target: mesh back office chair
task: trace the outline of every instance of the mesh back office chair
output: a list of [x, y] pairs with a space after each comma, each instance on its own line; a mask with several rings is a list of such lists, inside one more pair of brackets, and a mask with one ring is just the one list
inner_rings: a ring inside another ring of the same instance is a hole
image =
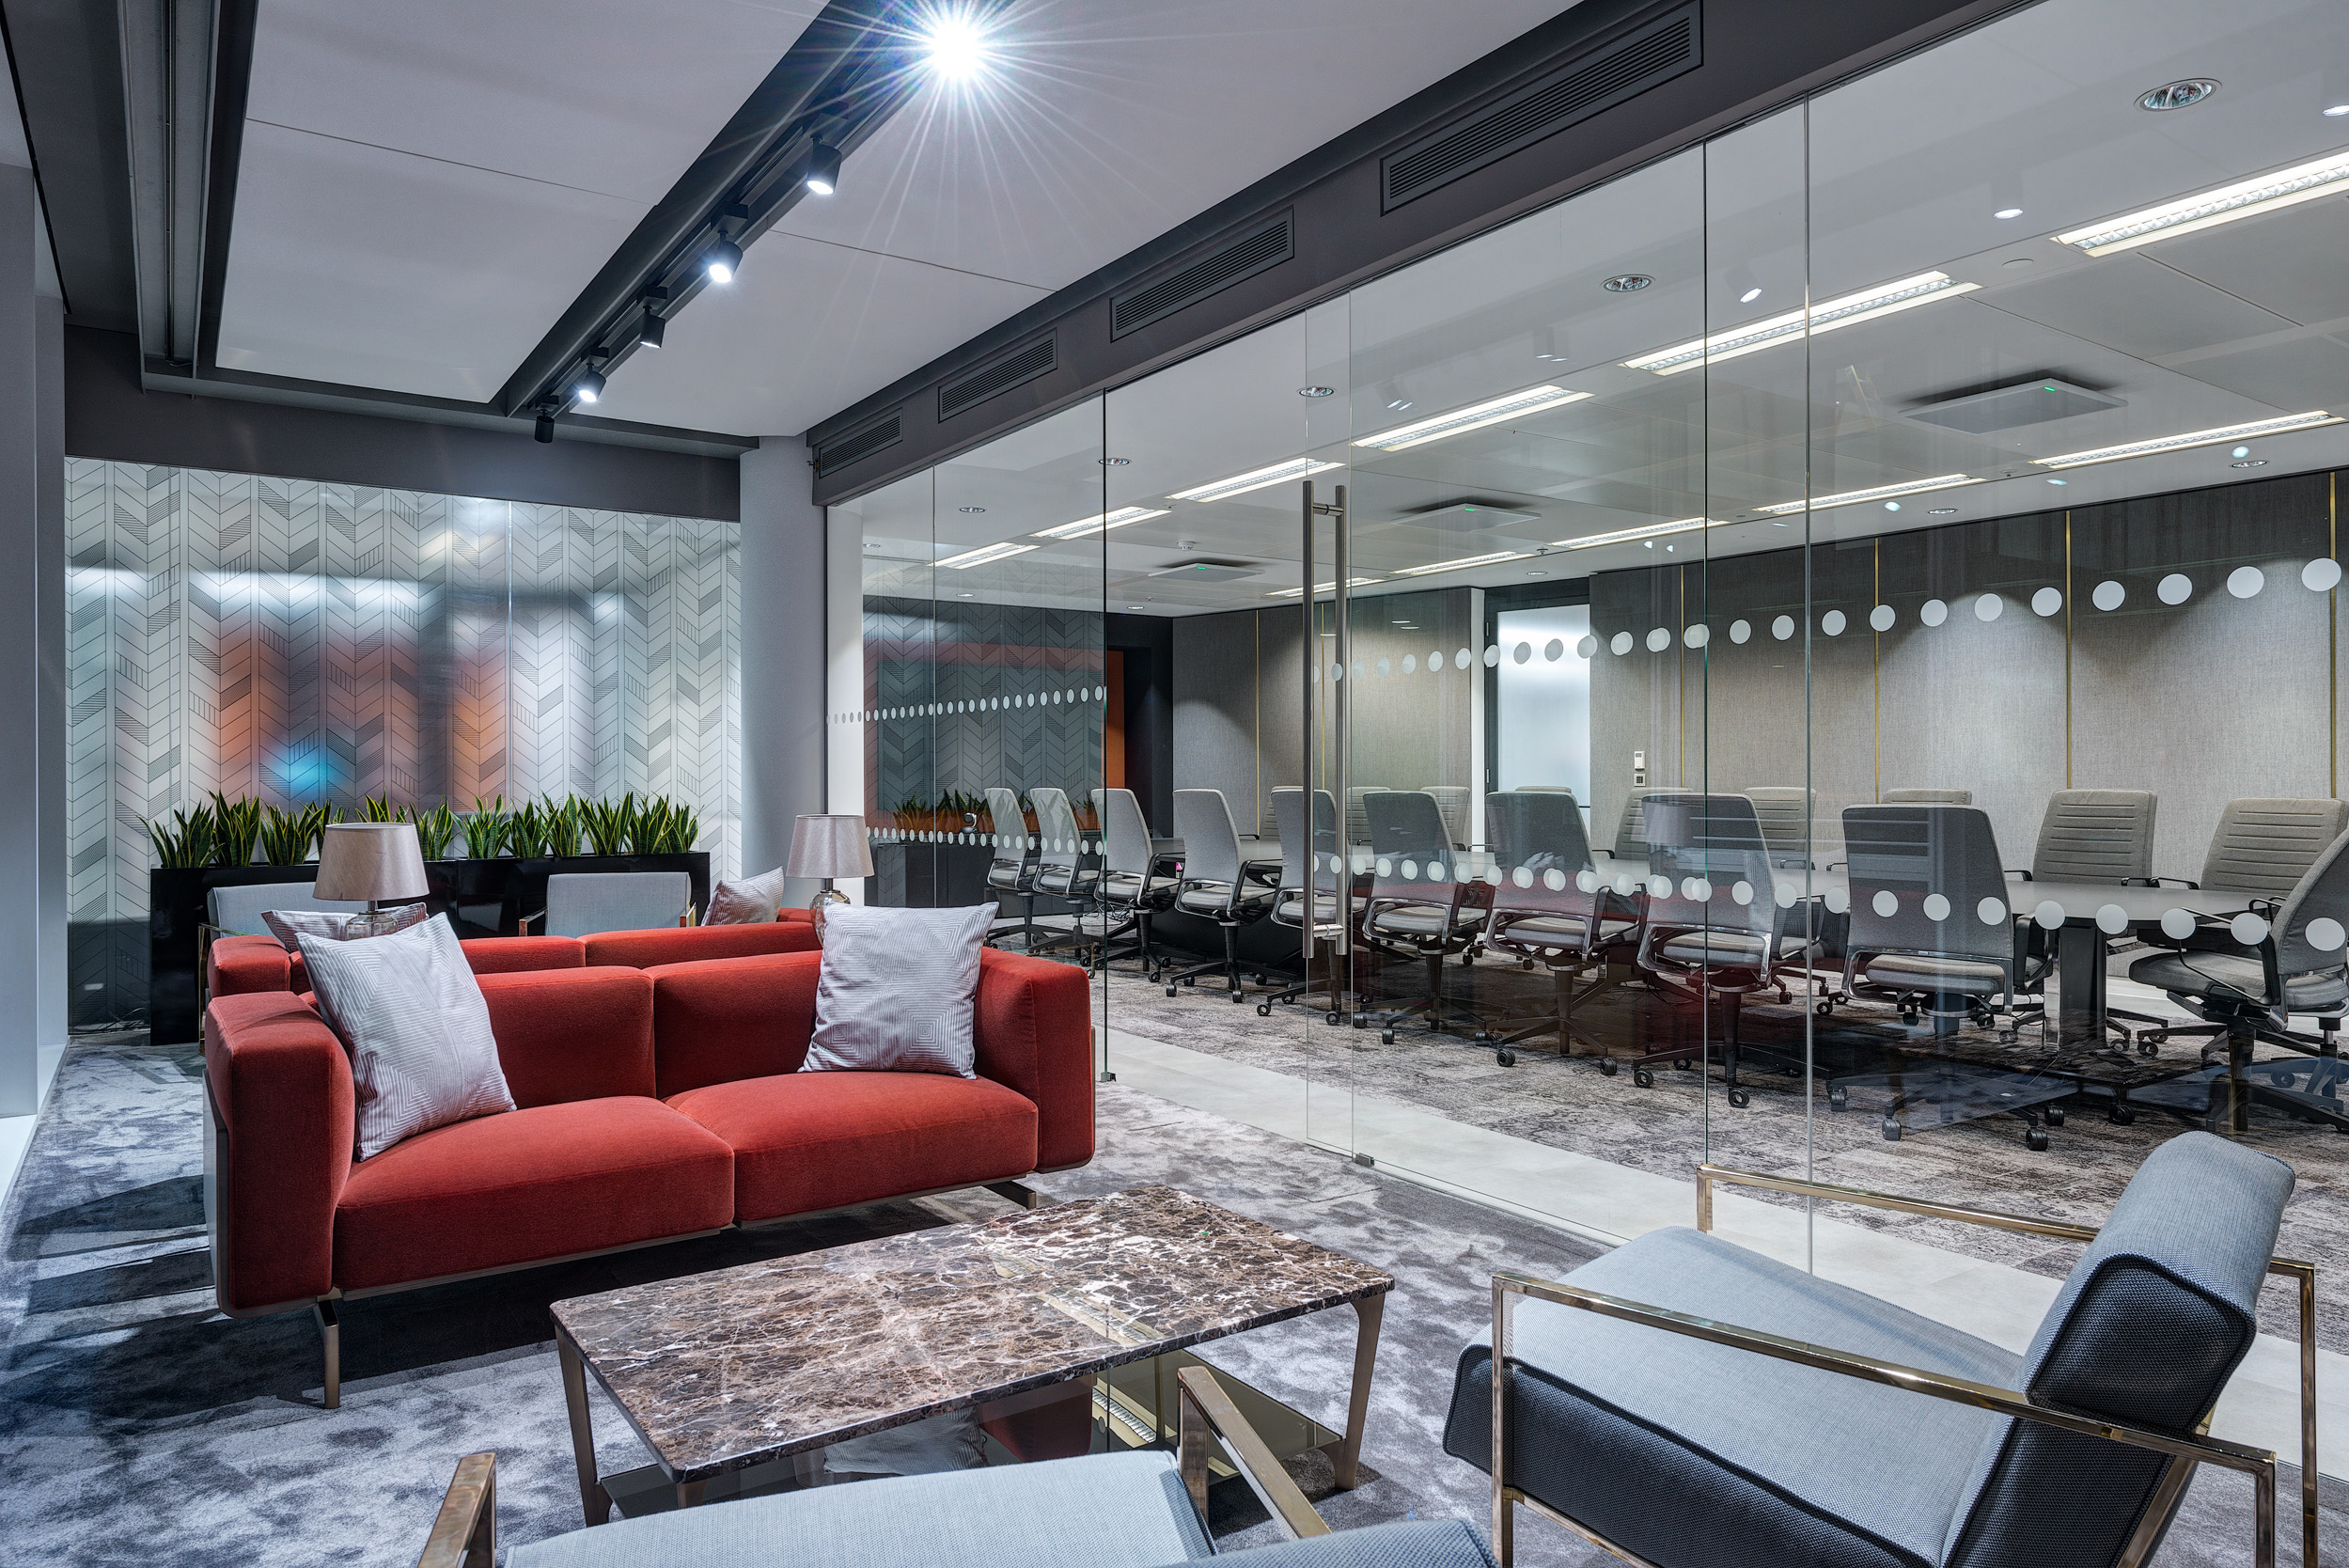
[[1243, 999], [1237, 942], [1239, 925], [1261, 916], [1273, 901], [1273, 890], [1246, 880], [1238, 834], [1225, 796], [1220, 791], [1198, 789], [1175, 791], [1176, 829], [1183, 843], [1184, 864], [1173, 904], [1178, 911], [1212, 918], [1222, 929], [1224, 959], [1194, 966], [1166, 977], [1167, 995], [1173, 997], [1181, 985], [1193, 983], [1199, 975], [1221, 972], [1226, 978], [1229, 997], [1235, 1004]]
[[1650, 801], [1683, 799], [1695, 793], [1684, 790], [1657, 788], [1645, 790], [1635, 789], [1625, 799], [1609, 855], [1613, 859], [1644, 862], [1649, 853], [1646, 818]]
[[[1484, 949], [1546, 967], [1552, 978], [1555, 1011], [1493, 1043], [1501, 1065], [1513, 1064], [1512, 1044], [1534, 1035], [1555, 1032], [1561, 1059], [1577, 1041], [1610, 1077], [1617, 1068], [1605, 1044], [1578, 1027], [1574, 1009], [1624, 983], [1638, 941], [1636, 901], [1617, 897], [1595, 871], [1578, 803], [1570, 792], [1525, 790], [1487, 794], [1486, 822], [1496, 881], [1481, 938]], [[1583, 973], [1595, 964], [1601, 966], [1599, 978], [1577, 989]]]
[[[1091, 841], [1082, 831], [1064, 790], [1039, 786], [1028, 792], [1038, 818], [1036, 861], [1031, 883], [1033, 893], [1085, 903], [1096, 899], [1100, 877]], [[1078, 948], [1093, 953], [1100, 948], [1105, 929], [1099, 908], [1081, 909], [1064, 929], [1031, 933], [1026, 951], [1038, 954], [1059, 948]], [[1051, 917], [1056, 926], [1066, 917]]]
[[1971, 806], [1971, 790], [1925, 787], [1899, 787], [1883, 791], [1881, 798], [1883, 804]]
[[1754, 787], [1743, 792], [1751, 801], [1774, 865], [1800, 869], [1811, 864], [1812, 820], [1815, 810], [1815, 791], [1805, 787]]
[[1347, 791], [1345, 834], [1348, 844], [1367, 844], [1370, 840], [1370, 833], [1363, 802], [1369, 794], [1384, 787], [1352, 786]]
[[[1663, 994], [1698, 1006], [1709, 1022], [1715, 998], [1723, 999], [1721, 1042], [1724, 1079], [1730, 1105], [1743, 1108], [1751, 1095], [1739, 1082], [1741, 998], [1757, 992], [1776, 991], [1782, 1004], [1792, 1000], [1778, 970], [1804, 956], [1802, 937], [1780, 937], [1771, 856], [1751, 800], [1744, 795], [1650, 792], [1643, 822], [1649, 851], [1645, 925], [1636, 960]], [[1644, 1054], [1634, 1062], [1636, 1084], [1652, 1087], [1652, 1067], [1668, 1061], [1683, 1065], [1701, 1058], [1705, 1046], [1701, 1030], [1699, 1041]]]
[[2031, 880], [2151, 885], [2156, 796], [2151, 792], [2125, 790], [2068, 790], [2052, 792], [2038, 838], [2029, 876]]
[[[1928, 1016], [1934, 1042], [1948, 1041], [1969, 1020], [1987, 1029], [2023, 1008], [2025, 994], [2043, 987], [2047, 964], [2030, 953], [2023, 927], [2006, 902], [2007, 885], [1991, 822], [1982, 810], [1958, 806], [1875, 805], [1849, 807], [1842, 813], [1851, 902], [1844, 980], [1847, 994], [1894, 1000], [1907, 1024]], [[1843, 1110], [1853, 1084], [1882, 1083], [1893, 1092], [1882, 1130], [1888, 1140], [1902, 1137], [1904, 1113], [1918, 1105], [1934, 1106], [1943, 1124], [2004, 1111], [2024, 1118], [2026, 1144], [2037, 1152], [2047, 1147], [2039, 1107], [2075, 1092], [2075, 1083], [1984, 1070], [1945, 1060], [1921, 1075], [1903, 1065], [1898, 1048], [1888, 1079], [1848, 1077], [1829, 1087], [1830, 1108]], [[2050, 1125], [2061, 1125], [2062, 1111], [2050, 1107], [2044, 1112]]]
[[[2163, 989], [2171, 1000], [2209, 1022], [2202, 1025], [2167, 1027], [2154, 1037], [2204, 1036], [2224, 1046], [2224, 1059], [2192, 1077], [2130, 1092], [2132, 1102], [2200, 1112], [2212, 1131], [2245, 1132], [2252, 1103], [2349, 1131], [2349, 1117], [2337, 1093], [2344, 1073], [2336, 1044], [2340, 1019], [2349, 1009], [2349, 973], [2343, 966], [2344, 933], [2349, 932], [2349, 837], [2340, 837], [2318, 856], [2280, 902], [2254, 899], [2247, 917], [2198, 917], [2183, 936], [2166, 925], [2145, 940], [2170, 949], [2136, 961], [2129, 978]], [[2253, 1061], [2254, 1047], [2262, 1042], [2313, 1059], [2300, 1086], [2300, 1063]], [[2314, 1040], [2289, 1031], [2294, 1013], [2317, 1017], [2320, 1035]]]
[[[1360, 924], [1364, 946], [1379, 952], [1421, 961], [1426, 966], [1427, 996], [1400, 1008], [1384, 1010], [1378, 1014], [1383, 1043], [1393, 1043], [1395, 1025], [1413, 1016], [1423, 1019], [1431, 1029], [1440, 1031], [1452, 1023], [1479, 1024], [1473, 1011], [1450, 1002], [1443, 993], [1444, 959], [1469, 951], [1484, 920], [1483, 902], [1472, 896], [1473, 877], [1464, 883], [1437, 801], [1423, 792], [1376, 791], [1365, 796], [1364, 806], [1373, 858], [1371, 884]], [[1368, 1027], [1371, 1014], [1357, 1013], [1356, 1027]]]
[[1455, 848], [1466, 848], [1470, 835], [1470, 789], [1464, 786], [1423, 786], [1420, 792], [1433, 798], [1437, 803], [1447, 834]]
[[1155, 855], [1148, 827], [1134, 792], [1123, 789], [1098, 789], [1091, 792], [1103, 833], [1103, 863], [1098, 885], [1104, 923], [1099, 961], [1105, 969], [1113, 955], [1108, 945], [1130, 929], [1136, 933], [1131, 954], [1139, 958], [1144, 973], [1155, 983], [1162, 966], [1151, 949], [1150, 922], [1153, 915], [1170, 906], [1174, 883], [1154, 876]]
[[543, 912], [545, 935], [577, 937], [607, 932], [646, 930], [677, 925], [685, 917], [692, 895], [690, 875], [682, 871], [556, 873], [547, 878], [547, 905]]
[[[1269, 917], [1277, 924], [1301, 933], [1309, 916], [1317, 943], [1338, 936], [1351, 903], [1351, 877], [1337, 830], [1335, 800], [1329, 792], [1316, 790], [1312, 796], [1313, 821], [1309, 834], [1305, 822], [1305, 793], [1300, 787], [1283, 787], [1271, 792], [1276, 830], [1282, 853], [1282, 870]], [[1323, 978], [1325, 1023], [1339, 1023], [1344, 981], [1333, 950]], [[1259, 1016], [1269, 1016], [1275, 1004], [1292, 1002], [1313, 992], [1316, 980], [1309, 967], [1303, 981], [1258, 1003]]]
[[2349, 802], [2314, 798], [2242, 798], [2227, 803], [2210, 845], [2199, 882], [2186, 885], [2208, 889], [2241, 891], [2278, 901], [2288, 896], [2310, 867], [2349, 826]]
[[999, 918], [991, 922], [986, 940], [991, 943], [1015, 928], [1022, 933], [1024, 943], [1032, 944], [1034, 937], [1035, 876], [1038, 870], [1038, 838], [1028, 833], [1017, 791], [998, 786], [985, 791], [995, 850], [986, 876], [986, 885], [999, 896], [1010, 895], [1020, 901], [1021, 914], [1017, 918]]

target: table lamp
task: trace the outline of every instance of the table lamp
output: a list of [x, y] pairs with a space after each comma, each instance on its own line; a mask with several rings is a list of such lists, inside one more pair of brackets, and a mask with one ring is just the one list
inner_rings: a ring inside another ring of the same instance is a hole
[[352, 917], [353, 934], [380, 934], [392, 928], [394, 918], [380, 908], [384, 902], [406, 902], [427, 896], [429, 888], [415, 826], [406, 823], [364, 823], [329, 824], [321, 830], [315, 896], [321, 901], [367, 902], [367, 914]]
[[860, 815], [811, 814], [797, 816], [786, 874], [793, 878], [809, 877], [822, 879], [822, 886], [809, 905], [816, 933], [821, 939], [828, 907], [851, 902], [833, 886], [834, 878], [865, 877], [874, 874], [865, 821]]

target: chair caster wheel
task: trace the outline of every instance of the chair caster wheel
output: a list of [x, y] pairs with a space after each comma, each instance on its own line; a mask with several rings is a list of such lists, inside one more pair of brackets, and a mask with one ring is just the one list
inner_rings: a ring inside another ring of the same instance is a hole
[[2035, 1152], [2047, 1151], [2049, 1144], [2049, 1140], [2045, 1130], [2036, 1127], [2026, 1130], [2025, 1142], [2028, 1149]]
[[1165, 986], [1165, 993], [1167, 998], [1178, 997], [1180, 987], [1174, 984]]
[[1381, 1031], [1381, 1043], [1386, 1045], [1392, 1045], [1395, 1042], [1394, 1031], [1390, 1028]]
[[1608, 1058], [1602, 1058], [1598, 1065], [1600, 1074], [1605, 1076], [1612, 1077], [1617, 1075], [1620, 1068], [1616, 1062]]
[[1840, 1088], [1830, 1089], [1827, 1099], [1832, 1112], [1843, 1112], [1848, 1110], [1849, 1101], [1847, 1090]]
[[1882, 1136], [1887, 1141], [1900, 1141], [1903, 1135], [1903, 1128], [1897, 1119], [1887, 1116], [1882, 1122]]
[[2107, 1112], [2107, 1121], [2114, 1124], [2126, 1126], [2134, 1124], [2136, 1118], [2134, 1110], [2130, 1107], [2123, 1105], [2116, 1105]]
[[1236, 989], [1228, 993], [1229, 1000], [1234, 1004], [1242, 1003], [1245, 999], [1243, 993]]
[[1267, 1003], [1260, 1003], [1256, 1009], [1260, 1017], [1270, 1017], [1272, 1011], [1271, 1005]]
[[1513, 1066], [1517, 1059], [1514, 1053], [1506, 1049], [1496, 1052], [1496, 1059], [1497, 1064], [1504, 1067]]
[[1749, 1105], [1751, 1101], [1750, 1093], [1744, 1089], [1732, 1087], [1727, 1092], [1728, 1103], [1733, 1107], [1742, 1109]]
[[2141, 1038], [2137, 1044], [2137, 1052], [2140, 1057], [2149, 1058], [2156, 1057], [2160, 1051], [2158, 1043]]
[[2044, 1112], [2044, 1121], [2049, 1127], [2061, 1127], [2065, 1124], [2067, 1113], [2063, 1108], [2050, 1106]]
[[1521, 959], [1519, 964], [1520, 970], [1530, 971], [1536, 966], [1534, 961], [1530, 959]]
[[1635, 1085], [1642, 1089], [1653, 1089], [1655, 1081], [1654, 1075], [1649, 1069], [1634, 1069], [1633, 1079]]
[[1354, 1027], [1357, 1029], [1364, 1029], [1368, 1027], [1369, 1021], [1367, 1016], [1357, 1014], [1354, 1021]]
[[2018, 1035], [2016, 1030], [2007, 1029], [1998, 1032], [1997, 1039], [1999, 1043], [2012, 1045], [2017, 1043]]
[[1821, 1018], [1831, 1018], [1833, 1011], [1833, 1002], [1826, 1000], [1821, 1000], [1814, 1004], [1814, 1014]]
[[1325, 1012], [1324, 1021], [1326, 1025], [1335, 1026], [1340, 1022], [1340, 1014], [1335, 1009]]

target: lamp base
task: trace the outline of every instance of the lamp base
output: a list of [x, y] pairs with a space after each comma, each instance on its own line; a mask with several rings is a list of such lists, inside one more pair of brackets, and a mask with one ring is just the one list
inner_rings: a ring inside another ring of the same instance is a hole
[[345, 927], [348, 938], [354, 939], [386, 934], [396, 930], [400, 913], [398, 908], [384, 908], [375, 901], [368, 901], [368, 910], [349, 917]]
[[852, 902], [846, 894], [833, 887], [827, 878], [825, 884], [809, 904], [812, 923], [820, 943], [823, 935], [827, 913], [831, 907]]

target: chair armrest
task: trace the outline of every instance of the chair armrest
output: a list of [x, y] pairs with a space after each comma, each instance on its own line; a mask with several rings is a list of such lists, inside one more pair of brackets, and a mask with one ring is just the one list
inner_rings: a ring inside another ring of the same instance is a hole
[[231, 1316], [305, 1305], [331, 1291], [335, 1210], [351, 1168], [355, 1130], [355, 1103], [349, 1056], [312, 1007], [288, 992], [216, 996], [208, 1007], [204, 1035], [205, 1078], [211, 1127], [206, 1165], [207, 1204], [217, 1300]]
[[2031, 872], [2028, 870], [2022, 870], [2007, 869], [2004, 873], [2007, 877], [2028, 882], [2034, 880]]
[[1218, 1440], [1227, 1458], [1290, 1540], [1331, 1533], [1329, 1528], [1281, 1466], [1264, 1440], [1252, 1429], [1206, 1365], [1194, 1365], [1178, 1371], [1178, 1468], [1205, 1531], [1207, 1527], [1209, 1473], [1206, 1437], [1211, 1434]]
[[531, 934], [529, 930], [530, 924], [534, 921], [542, 921], [547, 914], [547, 910], [543, 908], [539, 911], [521, 916], [517, 922], [516, 936], [525, 937]]
[[2159, 877], [2151, 880], [2151, 886], [2178, 886], [2183, 888], [2199, 890], [2200, 883], [2192, 880]]
[[1083, 1165], [1093, 1156], [1094, 1132], [1091, 992], [1086, 970], [1071, 964], [983, 948], [974, 1014], [975, 1071], [1029, 1099], [1037, 1107], [1037, 1169], [1049, 1170]]
[[493, 1450], [466, 1455], [459, 1463], [418, 1561], [417, 1568], [493, 1568], [495, 1554], [495, 1454]]

